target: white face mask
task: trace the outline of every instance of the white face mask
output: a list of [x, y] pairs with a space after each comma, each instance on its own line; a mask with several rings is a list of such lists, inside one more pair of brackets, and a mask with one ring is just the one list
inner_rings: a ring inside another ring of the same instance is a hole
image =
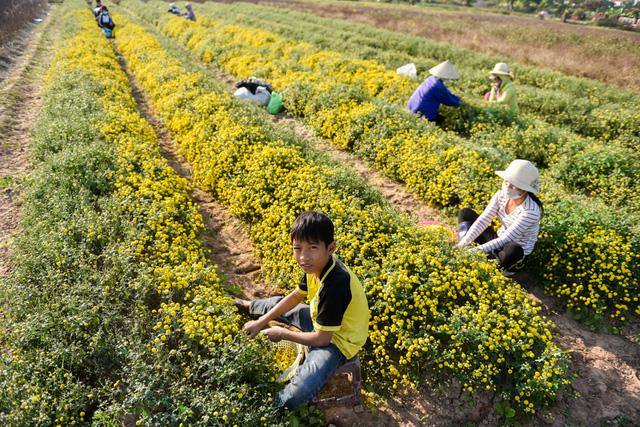
[[503, 194], [507, 197], [511, 199], [516, 199], [522, 197], [522, 196], [527, 193], [525, 191], [512, 188], [508, 187], [507, 186], [505, 182], [503, 182], [502, 187]]

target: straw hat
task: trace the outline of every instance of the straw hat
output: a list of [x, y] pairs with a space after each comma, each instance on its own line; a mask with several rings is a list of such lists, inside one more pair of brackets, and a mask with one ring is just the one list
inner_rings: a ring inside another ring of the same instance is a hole
[[429, 72], [436, 77], [440, 78], [447, 79], [455, 80], [460, 78], [459, 74], [455, 68], [450, 62], [451, 61], [447, 60], [430, 69]]
[[505, 63], [497, 63], [492, 71], [489, 72], [490, 77], [492, 77], [495, 75], [502, 75], [509, 76], [513, 77], [513, 71], [509, 69], [507, 64]]
[[511, 163], [505, 171], [496, 171], [497, 175], [518, 188], [529, 192], [536, 193], [540, 192], [540, 185], [538, 179], [538, 170], [532, 163], [526, 160], [522, 160], [518, 159], [511, 162]]

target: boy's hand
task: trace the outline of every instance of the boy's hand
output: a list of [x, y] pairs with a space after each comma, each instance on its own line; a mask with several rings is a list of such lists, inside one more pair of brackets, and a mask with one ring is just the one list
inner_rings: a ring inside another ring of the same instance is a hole
[[243, 331], [247, 332], [249, 334], [249, 338], [252, 339], [261, 331], [262, 327], [262, 326], [261, 322], [257, 321], [250, 321], [246, 323], [243, 327]]
[[263, 335], [273, 342], [278, 342], [285, 338], [284, 335], [286, 334], [287, 330], [283, 328], [277, 326], [273, 326], [263, 332]]

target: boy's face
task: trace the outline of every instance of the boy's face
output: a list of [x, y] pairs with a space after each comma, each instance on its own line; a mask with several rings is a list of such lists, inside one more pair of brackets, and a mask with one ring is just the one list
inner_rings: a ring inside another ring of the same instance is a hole
[[306, 274], [313, 274], [319, 279], [322, 271], [329, 261], [336, 248], [336, 244], [334, 241], [327, 246], [324, 242], [300, 240], [293, 239], [292, 245], [295, 260], [301, 267]]

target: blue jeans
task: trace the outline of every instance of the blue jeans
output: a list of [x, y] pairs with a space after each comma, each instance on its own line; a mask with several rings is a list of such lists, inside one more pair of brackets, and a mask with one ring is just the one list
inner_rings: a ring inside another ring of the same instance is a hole
[[[337, 368], [343, 365], [347, 360], [335, 344], [331, 343], [325, 347], [310, 347], [305, 361], [297, 370], [289, 384], [275, 396], [274, 405], [282, 412], [284, 409], [293, 410], [311, 400], [321, 389]], [[275, 320], [297, 328], [303, 332], [314, 332], [309, 305], [299, 303], [296, 307]], [[250, 303], [249, 313], [252, 317], [257, 318], [267, 313], [271, 308], [275, 307], [282, 297], [274, 297], [266, 299], [255, 300]]]

